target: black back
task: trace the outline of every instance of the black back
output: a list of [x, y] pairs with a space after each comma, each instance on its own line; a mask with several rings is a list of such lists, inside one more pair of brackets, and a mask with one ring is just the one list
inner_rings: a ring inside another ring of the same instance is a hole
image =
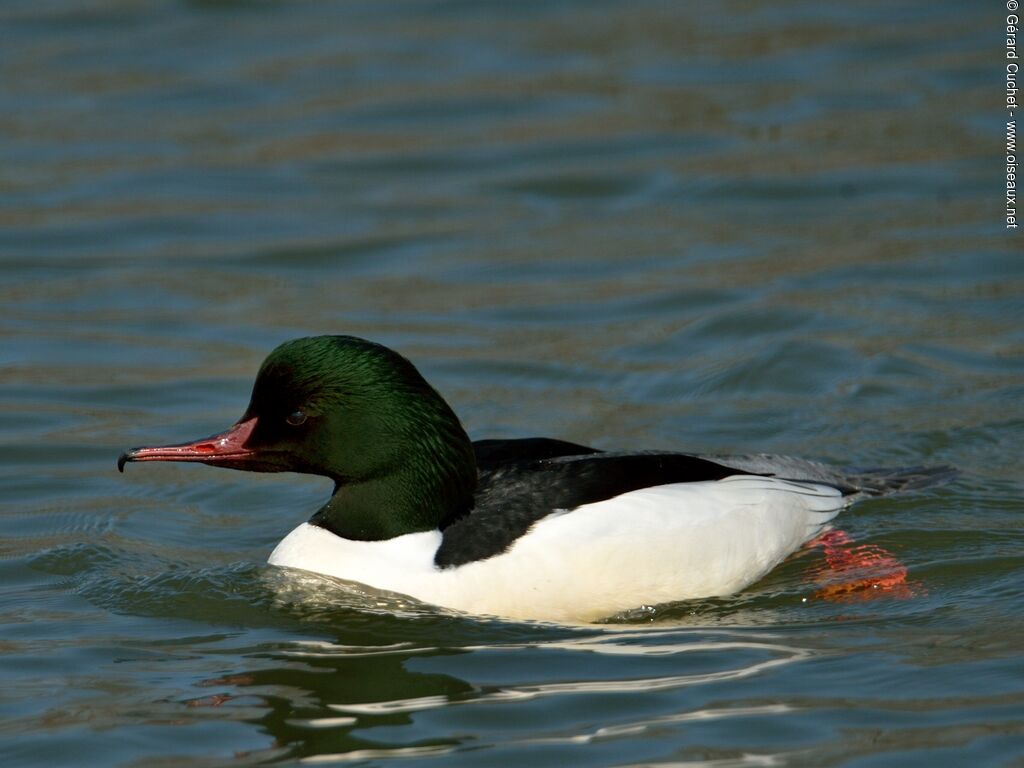
[[474, 441], [472, 445], [475, 455], [478, 467], [491, 468], [504, 464], [516, 463], [568, 456], [578, 456], [602, 453], [597, 449], [557, 439], [536, 437], [538, 438], [506, 439], [490, 439]]
[[443, 540], [435, 556], [438, 567], [451, 567], [491, 557], [505, 551], [536, 522], [554, 512], [570, 510], [642, 488], [667, 484], [721, 479], [727, 476], [752, 473], [728, 467], [707, 459], [687, 454], [654, 452], [632, 453], [608, 453], [558, 440], [534, 438], [514, 441], [487, 440], [473, 443], [478, 459], [479, 477], [474, 510], [443, 527]]

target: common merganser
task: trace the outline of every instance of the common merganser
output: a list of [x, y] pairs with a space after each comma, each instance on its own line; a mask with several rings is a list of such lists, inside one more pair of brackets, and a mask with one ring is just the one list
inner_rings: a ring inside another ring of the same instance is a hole
[[608, 452], [552, 438], [471, 441], [450, 407], [407, 359], [387, 347], [357, 337], [337, 335], [295, 339], [278, 346], [261, 365], [245, 415], [225, 432], [187, 444], [134, 448], [119, 456], [118, 468], [131, 461], [185, 461], [259, 472], [291, 471], [327, 476], [336, 482], [332, 499], [275, 546], [268, 563], [323, 574], [465, 612], [513, 618], [574, 622], [598, 620], [643, 605], [732, 594], [750, 585], [823, 530], [840, 511], [857, 499], [929, 484], [950, 474], [946, 466], [847, 473], [813, 461], [761, 454], [728, 456], [660, 452]]

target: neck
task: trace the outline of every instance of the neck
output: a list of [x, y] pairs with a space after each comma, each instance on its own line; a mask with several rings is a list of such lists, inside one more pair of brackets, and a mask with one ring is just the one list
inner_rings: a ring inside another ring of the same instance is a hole
[[477, 477], [477, 471], [470, 444], [467, 437], [464, 450], [444, 461], [432, 456], [409, 461], [399, 468], [373, 477], [353, 482], [337, 480], [333, 497], [311, 518], [310, 522], [344, 538], [365, 541], [384, 540], [411, 533], [441, 529], [469, 512], [472, 507]]

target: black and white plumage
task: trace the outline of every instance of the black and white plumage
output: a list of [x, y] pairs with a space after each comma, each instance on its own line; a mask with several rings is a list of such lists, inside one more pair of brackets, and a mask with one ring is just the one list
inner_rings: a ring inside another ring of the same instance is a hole
[[755, 582], [803, 544], [820, 534], [840, 511], [858, 499], [930, 484], [949, 474], [947, 468], [915, 468], [847, 473], [820, 463], [791, 457], [766, 455], [708, 456], [658, 452], [610, 453], [562, 441], [535, 439], [474, 442], [480, 475], [474, 510], [434, 531], [408, 534], [385, 541], [354, 544], [314, 524], [302, 524], [279, 544], [270, 558], [271, 564], [303, 568], [471, 613], [561, 621], [594, 621], [639, 605], [731, 594]]
[[325, 475], [335, 480], [335, 493], [321, 509], [282, 540], [269, 556], [272, 565], [317, 572], [469, 613], [561, 621], [590, 621], [642, 605], [730, 594], [747, 587], [820, 532], [845, 507], [857, 499], [930, 484], [951, 474], [946, 468], [844, 472], [816, 462], [768, 455], [711, 456], [669, 452], [604, 452], [585, 446], [548, 438], [470, 441], [449, 406], [405, 358], [378, 344], [347, 336], [320, 336], [288, 342], [275, 349], [260, 368], [246, 414], [228, 431], [189, 444], [132, 449], [119, 457], [119, 467], [130, 461], [190, 461], [254, 471], [294, 471]]

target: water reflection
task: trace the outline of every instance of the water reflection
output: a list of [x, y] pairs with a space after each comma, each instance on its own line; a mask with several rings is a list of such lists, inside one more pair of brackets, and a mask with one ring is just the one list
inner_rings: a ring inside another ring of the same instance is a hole
[[[205, 681], [203, 685], [223, 689], [201, 700], [214, 707], [258, 697], [268, 710], [255, 722], [294, 757], [334, 756], [354, 761], [372, 755], [437, 755], [469, 744], [463, 736], [434, 733], [430, 738], [395, 740], [395, 727], [410, 726], [410, 733], [419, 733], [418, 719], [436, 710], [450, 714], [452, 707], [483, 706], [496, 710], [484, 719], [511, 724], [521, 720], [524, 727], [505, 727], [501, 740], [510, 744], [579, 743], [628, 737], [669, 725], [726, 718], [772, 717], [792, 711], [786, 704], [702, 706], [652, 718], [632, 718], [629, 711], [604, 714], [604, 724], [567, 735], [538, 735], [531, 724], [537, 715], [522, 708], [548, 709], [540, 700], [555, 697], [571, 700], [575, 709], [588, 709], [579, 696], [626, 696], [640, 692], [667, 692], [687, 687], [717, 689], [719, 685], [804, 661], [813, 654], [809, 649], [759, 639], [743, 632], [654, 631], [638, 633], [602, 632], [548, 640], [524, 638], [522, 642], [423, 647], [408, 642], [364, 645], [349, 642], [303, 641], [250, 654], [260, 660], [260, 667]], [[584, 654], [614, 654], [619, 660], [612, 678], [605, 667], [575, 663], [577, 678], [567, 673], [558, 656]], [[431, 668], [460, 669], [459, 656], [475, 653], [474, 668], [485, 670], [486, 682], [448, 672], [424, 671], [416, 661], [428, 661]], [[513, 657], [525, 655], [534, 675], [551, 681], [505, 682], [494, 671], [519, 666]]]

